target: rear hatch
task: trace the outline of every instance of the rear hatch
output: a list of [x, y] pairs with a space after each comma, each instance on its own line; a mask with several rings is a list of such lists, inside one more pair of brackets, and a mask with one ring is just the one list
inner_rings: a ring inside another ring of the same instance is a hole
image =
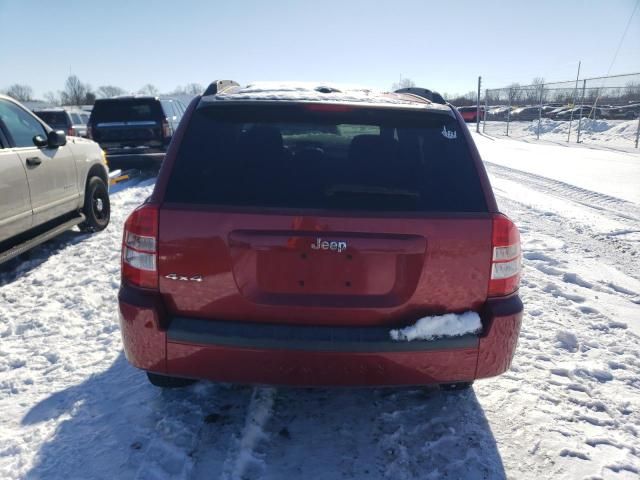
[[90, 125], [92, 138], [100, 144], [107, 152], [132, 151], [137, 153], [150, 149], [156, 149], [164, 145], [163, 126], [164, 118], [160, 103], [157, 99], [149, 98], [133, 98], [121, 99], [116, 99], [97, 100], [91, 114]]
[[255, 321], [318, 325], [395, 325], [409, 323], [424, 315], [480, 308], [486, 299], [491, 259], [491, 220], [478, 172], [460, 127], [450, 110], [420, 111], [363, 107], [299, 105], [202, 106], [194, 112], [170, 174], [159, 218], [159, 286], [171, 314], [223, 320]]

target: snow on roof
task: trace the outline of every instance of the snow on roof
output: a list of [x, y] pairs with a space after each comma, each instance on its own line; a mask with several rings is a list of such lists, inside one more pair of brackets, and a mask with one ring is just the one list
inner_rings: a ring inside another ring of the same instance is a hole
[[422, 108], [428, 107], [436, 109], [449, 110], [448, 106], [433, 103], [421, 97], [413, 95], [384, 92], [360, 86], [329, 83], [288, 82], [256, 82], [243, 87], [230, 88], [217, 94], [202, 97], [202, 102], [233, 101], [283, 101], [306, 102], [366, 103], [381, 105], [400, 105], [405, 107]]

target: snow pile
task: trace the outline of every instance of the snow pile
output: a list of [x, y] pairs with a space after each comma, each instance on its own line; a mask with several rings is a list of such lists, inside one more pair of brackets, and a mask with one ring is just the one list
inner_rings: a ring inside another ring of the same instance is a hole
[[[601, 143], [610, 146], [627, 148], [634, 152], [638, 151], [634, 149], [636, 133], [638, 126], [638, 120], [608, 120], [583, 118], [580, 123], [581, 137], [581, 142], [590, 143]], [[543, 118], [540, 123], [540, 140], [560, 141], [565, 144], [568, 136], [570, 123], [567, 119], [562, 121]], [[509, 136], [513, 138], [528, 138], [535, 139], [538, 131], [538, 120], [530, 121], [510, 121], [509, 126]], [[489, 135], [506, 135], [506, 121], [488, 121], [484, 127], [483, 132]], [[574, 119], [571, 123], [571, 142], [575, 143], [577, 137], [578, 119]]]
[[[580, 125], [582, 133], [599, 133], [611, 131], [610, 134], [619, 135], [627, 131], [633, 130], [634, 135], [637, 122], [633, 121], [626, 121], [621, 123], [618, 121], [583, 118]], [[558, 121], [546, 118], [540, 120], [540, 135], [551, 133], [567, 135], [569, 126], [569, 122], [565, 121]], [[538, 124], [537, 119], [526, 123], [526, 131], [533, 135], [537, 134]], [[576, 118], [572, 123], [572, 131], [577, 131], [578, 122]]]
[[584, 118], [581, 121], [581, 130], [585, 132], [605, 132], [609, 130], [618, 125], [613, 123], [609, 120], [604, 120]]
[[429, 316], [419, 319], [414, 325], [399, 329], [391, 330], [390, 335], [393, 340], [399, 341], [426, 340], [432, 340], [439, 337], [447, 337], [460, 336], [480, 332], [482, 328], [480, 316], [475, 312], [469, 311], [462, 314], [454, 314], [452, 313], [439, 316]]

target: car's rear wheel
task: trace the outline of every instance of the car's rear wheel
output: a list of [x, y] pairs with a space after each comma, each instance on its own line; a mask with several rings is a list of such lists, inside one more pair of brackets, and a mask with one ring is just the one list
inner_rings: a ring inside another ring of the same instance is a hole
[[154, 373], [150, 372], [146, 372], [149, 382], [153, 385], [157, 387], [166, 388], [179, 388], [188, 386], [194, 384], [196, 380], [184, 378], [168, 376]]
[[460, 391], [467, 390], [471, 388], [473, 384], [473, 381], [469, 382], [459, 382], [443, 384], [440, 385], [440, 389], [444, 391]]
[[104, 181], [98, 177], [91, 177], [88, 182], [86, 187], [83, 211], [86, 218], [84, 222], [79, 225], [80, 230], [84, 232], [96, 232], [105, 229], [109, 223], [110, 217], [110, 201], [107, 187]]

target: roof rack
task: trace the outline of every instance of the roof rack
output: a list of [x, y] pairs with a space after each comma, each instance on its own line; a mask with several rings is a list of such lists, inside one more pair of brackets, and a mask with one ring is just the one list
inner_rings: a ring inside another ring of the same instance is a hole
[[239, 87], [240, 85], [236, 82], [232, 80], [215, 80], [207, 87], [202, 96], [214, 95], [232, 87]]
[[443, 104], [447, 103], [441, 95], [437, 92], [432, 91], [428, 89], [417, 87], [407, 87], [407, 88], [396, 89], [394, 93], [407, 93], [422, 97], [434, 103]]

